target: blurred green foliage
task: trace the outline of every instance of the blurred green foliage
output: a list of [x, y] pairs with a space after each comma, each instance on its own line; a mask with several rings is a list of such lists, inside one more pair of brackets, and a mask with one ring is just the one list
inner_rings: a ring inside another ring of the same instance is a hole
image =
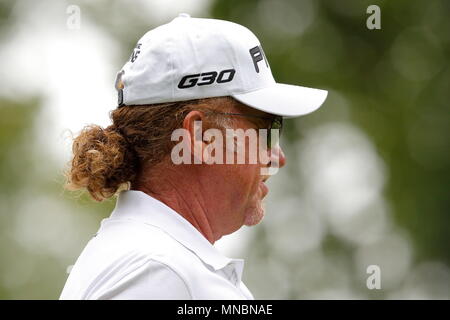
[[[211, 12], [213, 17], [233, 21], [244, 25], [255, 32], [263, 45], [274, 75], [277, 81], [327, 89], [337, 91], [345, 97], [350, 108], [350, 119], [370, 136], [388, 167], [389, 179], [386, 194], [392, 205], [396, 222], [410, 231], [419, 259], [441, 259], [450, 265], [450, 199], [449, 192], [450, 170], [450, 146], [449, 142], [450, 114], [449, 100], [450, 76], [450, 1], [440, 1], [257, 1], [220, 0], [215, 2]], [[366, 9], [371, 3], [381, 7], [381, 30], [370, 30], [366, 28]], [[328, 99], [323, 108], [315, 114], [297, 120], [299, 130], [310, 122], [321, 121], [333, 107], [333, 100]], [[304, 32], [296, 34], [296, 30], [281, 31], [280, 24], [288, 28], [302, 28], [302, 18], [307, 19], [300, 11], [314, 12], [314, 17]], [[282, 15], [286, 20], [272, 21]]]

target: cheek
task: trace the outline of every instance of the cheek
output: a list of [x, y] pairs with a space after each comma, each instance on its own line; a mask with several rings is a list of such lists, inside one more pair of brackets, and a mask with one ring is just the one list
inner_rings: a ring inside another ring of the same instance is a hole
[[239, 183], [242, 189], [242, 193], [244, 194], [246, 198], [252, 198], [257, 193], [259, 186], [260, 177], [259, 172], [259, 166], [255, 165], [243, 165], [240, 171], [239, 176]]
[[259, 176], [259, 168], [255, 165], [224, 165], [228, 167], [223, 173], [223, 181], [224, 185], [222, 186], [229, 190], [233, 197], [242, 199], [243, 198], [248, 198], [251, 194], [255, 192], [255, 188], [258, 186]]

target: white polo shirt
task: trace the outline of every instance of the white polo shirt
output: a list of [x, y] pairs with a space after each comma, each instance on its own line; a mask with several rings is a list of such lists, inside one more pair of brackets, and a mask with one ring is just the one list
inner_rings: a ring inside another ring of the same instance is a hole
[[230, 259], [220, 254], [217, 250], [201, 233], [179, 214], [163, 203], [140, 191], [124, 191], [119, 194], [115, 208], [109, 218], [103, 220], [97, 234], [90, 240], [73, 267], [59, 299], [253, 299], [252, 295], [241, 280], [244, 262], [242, 259]]

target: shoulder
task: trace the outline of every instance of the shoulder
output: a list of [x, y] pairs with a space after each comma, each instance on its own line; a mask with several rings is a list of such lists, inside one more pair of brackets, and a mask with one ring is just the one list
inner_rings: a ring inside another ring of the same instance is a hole
[[192, 299], [189, 285], [192, 281], [191, 271], [197, 269], [199, 261], [197, 257], [164, 231], [156, 227], [131, 221], [118, 224], [111, 223], [100, 231], [88, 244], [73, 267], [60, 299]]
[[100, 252], [104, 251], [108, 252], [108, 256], [112, 257], [116, 256], [121, 257], [127, 256], [129, 259], [134, 257], [139, 260], [146, 259], [150, 257], [154, 260], [168, 265], [176, 269], [176, 264], [187, 265], [198, 262], [198, 257], [172, 236], [161, 228], [152, 225], [130, 220], [125, 223], [122, 220], [117, 227], [112, 224], [102, 230], [93, 241], [93, 250]]
[[123, 275], [124, 276], [113, 285], [94, 295], [90, 298], [99, 300], [108, 299], [128, 299], [139, 300], [146, 299], [170, 299], [174, 300], [181, 299], [185, 300], [193, 298], [186, 282], [173, 267], [161, 261], [149, 258], [145, 263]]

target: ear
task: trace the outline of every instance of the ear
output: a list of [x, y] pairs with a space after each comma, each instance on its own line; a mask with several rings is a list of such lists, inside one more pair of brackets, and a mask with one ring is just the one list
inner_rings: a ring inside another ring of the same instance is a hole
[[194, 164], [201, 164], [203, 161], [203, 151], [207, 144], [203, 140], [203, 124], [205, 119], [205, 115], [200, 111], [194, 110], [187, 114], [183, 121], [183, 128], [188, 132], [189, 142], [189, 147], [191, 154], [194, 158]]

